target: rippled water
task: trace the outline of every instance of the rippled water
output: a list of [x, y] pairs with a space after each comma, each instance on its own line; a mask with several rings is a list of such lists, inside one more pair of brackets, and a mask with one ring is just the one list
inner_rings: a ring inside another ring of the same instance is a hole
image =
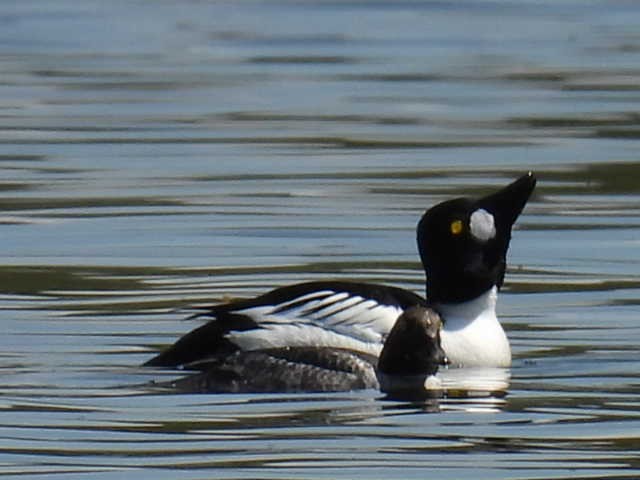
[[[374, 478], [494, 479], [637, 478], [640, 474], [639, 244], [640, 240], [640, 7], [632, 1], [326, 2], [139, 2], [5, 2], [0, 18], [0, 240], [2, 251], [0, 281], [0, 475], [4, 478], [195, 478]], [[176, 373], [139, 368], [140, 363], [196, 325], [180, 321], [189, 305], [253, 295], [274, 286], [321, 277], [377, 281], [422, 291], [423, 280], [414, 243], [414, 227], [423, 210], [446, 197], [485, 192], [530, 169], [540, 177], [539, 186], [514, 232], [507, 283], [498, 307], [516, 355], [505, 398], [453, 392], [448, 398], [415, 404], [388, 401], [375, 391], [322, 395], [176, 395], [156, 390], [150, 381], [173, 378]]]

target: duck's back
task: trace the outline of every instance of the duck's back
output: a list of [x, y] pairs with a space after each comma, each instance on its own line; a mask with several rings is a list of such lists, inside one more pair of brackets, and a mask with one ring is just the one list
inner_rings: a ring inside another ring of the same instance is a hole
[[403, 310], [409, 306], [424, 304], [425, 300], [411, 291], [387, 286], [353, 282], [322, 281], [304, 283], [278, 288], [256, 298], [225, 303], [204, 309], [198, 317], [211, 319], [205, 324], [187, 334], [166, 350], [147, 362], [147, 366], [180, 366], [214, 357], [229, 355], [236, 351], [251, 351], [272, 349], [313, 347], [349, 350], [377, 356], [388, 333]]

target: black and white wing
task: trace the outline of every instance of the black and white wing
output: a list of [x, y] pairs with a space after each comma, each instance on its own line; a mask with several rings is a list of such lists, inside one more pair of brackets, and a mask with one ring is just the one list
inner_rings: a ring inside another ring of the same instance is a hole
[[211, 321], [185, 335], [166, 351], [148, 361], [146, 365], [167, 366], [178, 366], [220, 355], [227, 355], [238, 350], [248, 351], [292, 347], [326, 347], [344, 349], [375, 356], [379, 354], [384, 339], [401, 313], [410, 306], [426, 304], [423, 298], [407, 290], [391, 287], [361, 283], [325, 281], [305, 283], [279, 288], [253, 299], [243, 300], [214, 306], [197, 316], [214, 317]]

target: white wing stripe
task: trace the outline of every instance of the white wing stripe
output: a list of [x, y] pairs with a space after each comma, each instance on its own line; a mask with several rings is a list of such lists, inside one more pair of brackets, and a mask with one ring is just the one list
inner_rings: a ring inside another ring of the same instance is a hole
[[273, 326], [267, 329], [241, 332], [233, 332], [229, 333], [229, 339], [244, 350], [252, 350], [266, 348], [274, 348], [290, 346], [321, 346], [346, 349], [366, 353], [377, 356], [382, 346], [379, 341], [369, 341], [348, 336], [316, 326], [290, 324]]
[[284, 311], [288, 309], [288, 307], [292, 305], [303, 304], [308, 300], [312, 300], [321, 297], [334, 296], [335, 292], [328, 290], [324, 290], [322, 291], [317, 291], [306, 294], [299, 297], [296, 297], [288, 301], [272, 306], [273, 310]]
[[[362, 299], [364, 300], [336, 314], [328, 323], [330, 324], [353, 325], [353, 324], [366, 325], [373, 323], [380, 312], [375, 310], [380, 306], [376, 301]], [[381, 307], [385, 309], [391, 307]]]
[[350, 305], [349, 308], [346, 308], [334, 313], [326, 322], [329, 325], [337, 327], [357, 323], [369, 323], [369, 318], [368, 311], [371, 309], [362, 302], [358, 302], [357, 304]]
[[243, 349], [249, 350], [274, 347], [295, 346], [330, 346], [377, 354], [384, 338], [390, 330], [402, 310], [400, 307], [381, 304], [374, 300], [345, 292], [336, 292], [329, 290], [322, 290], [299, 296], [275, 305], [261, 305], [236, 311], [253, 319], [261, 328], [244, 331], [230, 331], [226, 337]]
[[335, 318], [343, 312], [348, 311], [363, 302], [363, 298], [358, 296], [351, 296], [351, 297], [336, 299], [336, 301], [324, 308], [310, 312], [309, 317], [318, 320], [322, 320], [329, 325], [335, 322]]
[[311, 301], [304, 305], [300, 305], [300, 307], [290, 312], [293, 313], [304, 316], [313, 317], [315, 316], [315, 312], [319, 309], [325, 308], [326, 304], [330, 306], [337, 303], [347, 302], [347, 303], [351, 301], [348, 293], [344, 292], [335, 294], [321, 300]]

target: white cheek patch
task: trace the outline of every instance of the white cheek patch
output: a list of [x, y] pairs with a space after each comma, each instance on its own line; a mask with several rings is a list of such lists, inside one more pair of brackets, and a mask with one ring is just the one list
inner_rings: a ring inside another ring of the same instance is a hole
[[496, 233], [494, 217], [490, 213], [483, 209], [478, 209], [471, 214], [470, 221], [470, 230], [473, 237], [482, 242], [486, 242], [495, 237]]

